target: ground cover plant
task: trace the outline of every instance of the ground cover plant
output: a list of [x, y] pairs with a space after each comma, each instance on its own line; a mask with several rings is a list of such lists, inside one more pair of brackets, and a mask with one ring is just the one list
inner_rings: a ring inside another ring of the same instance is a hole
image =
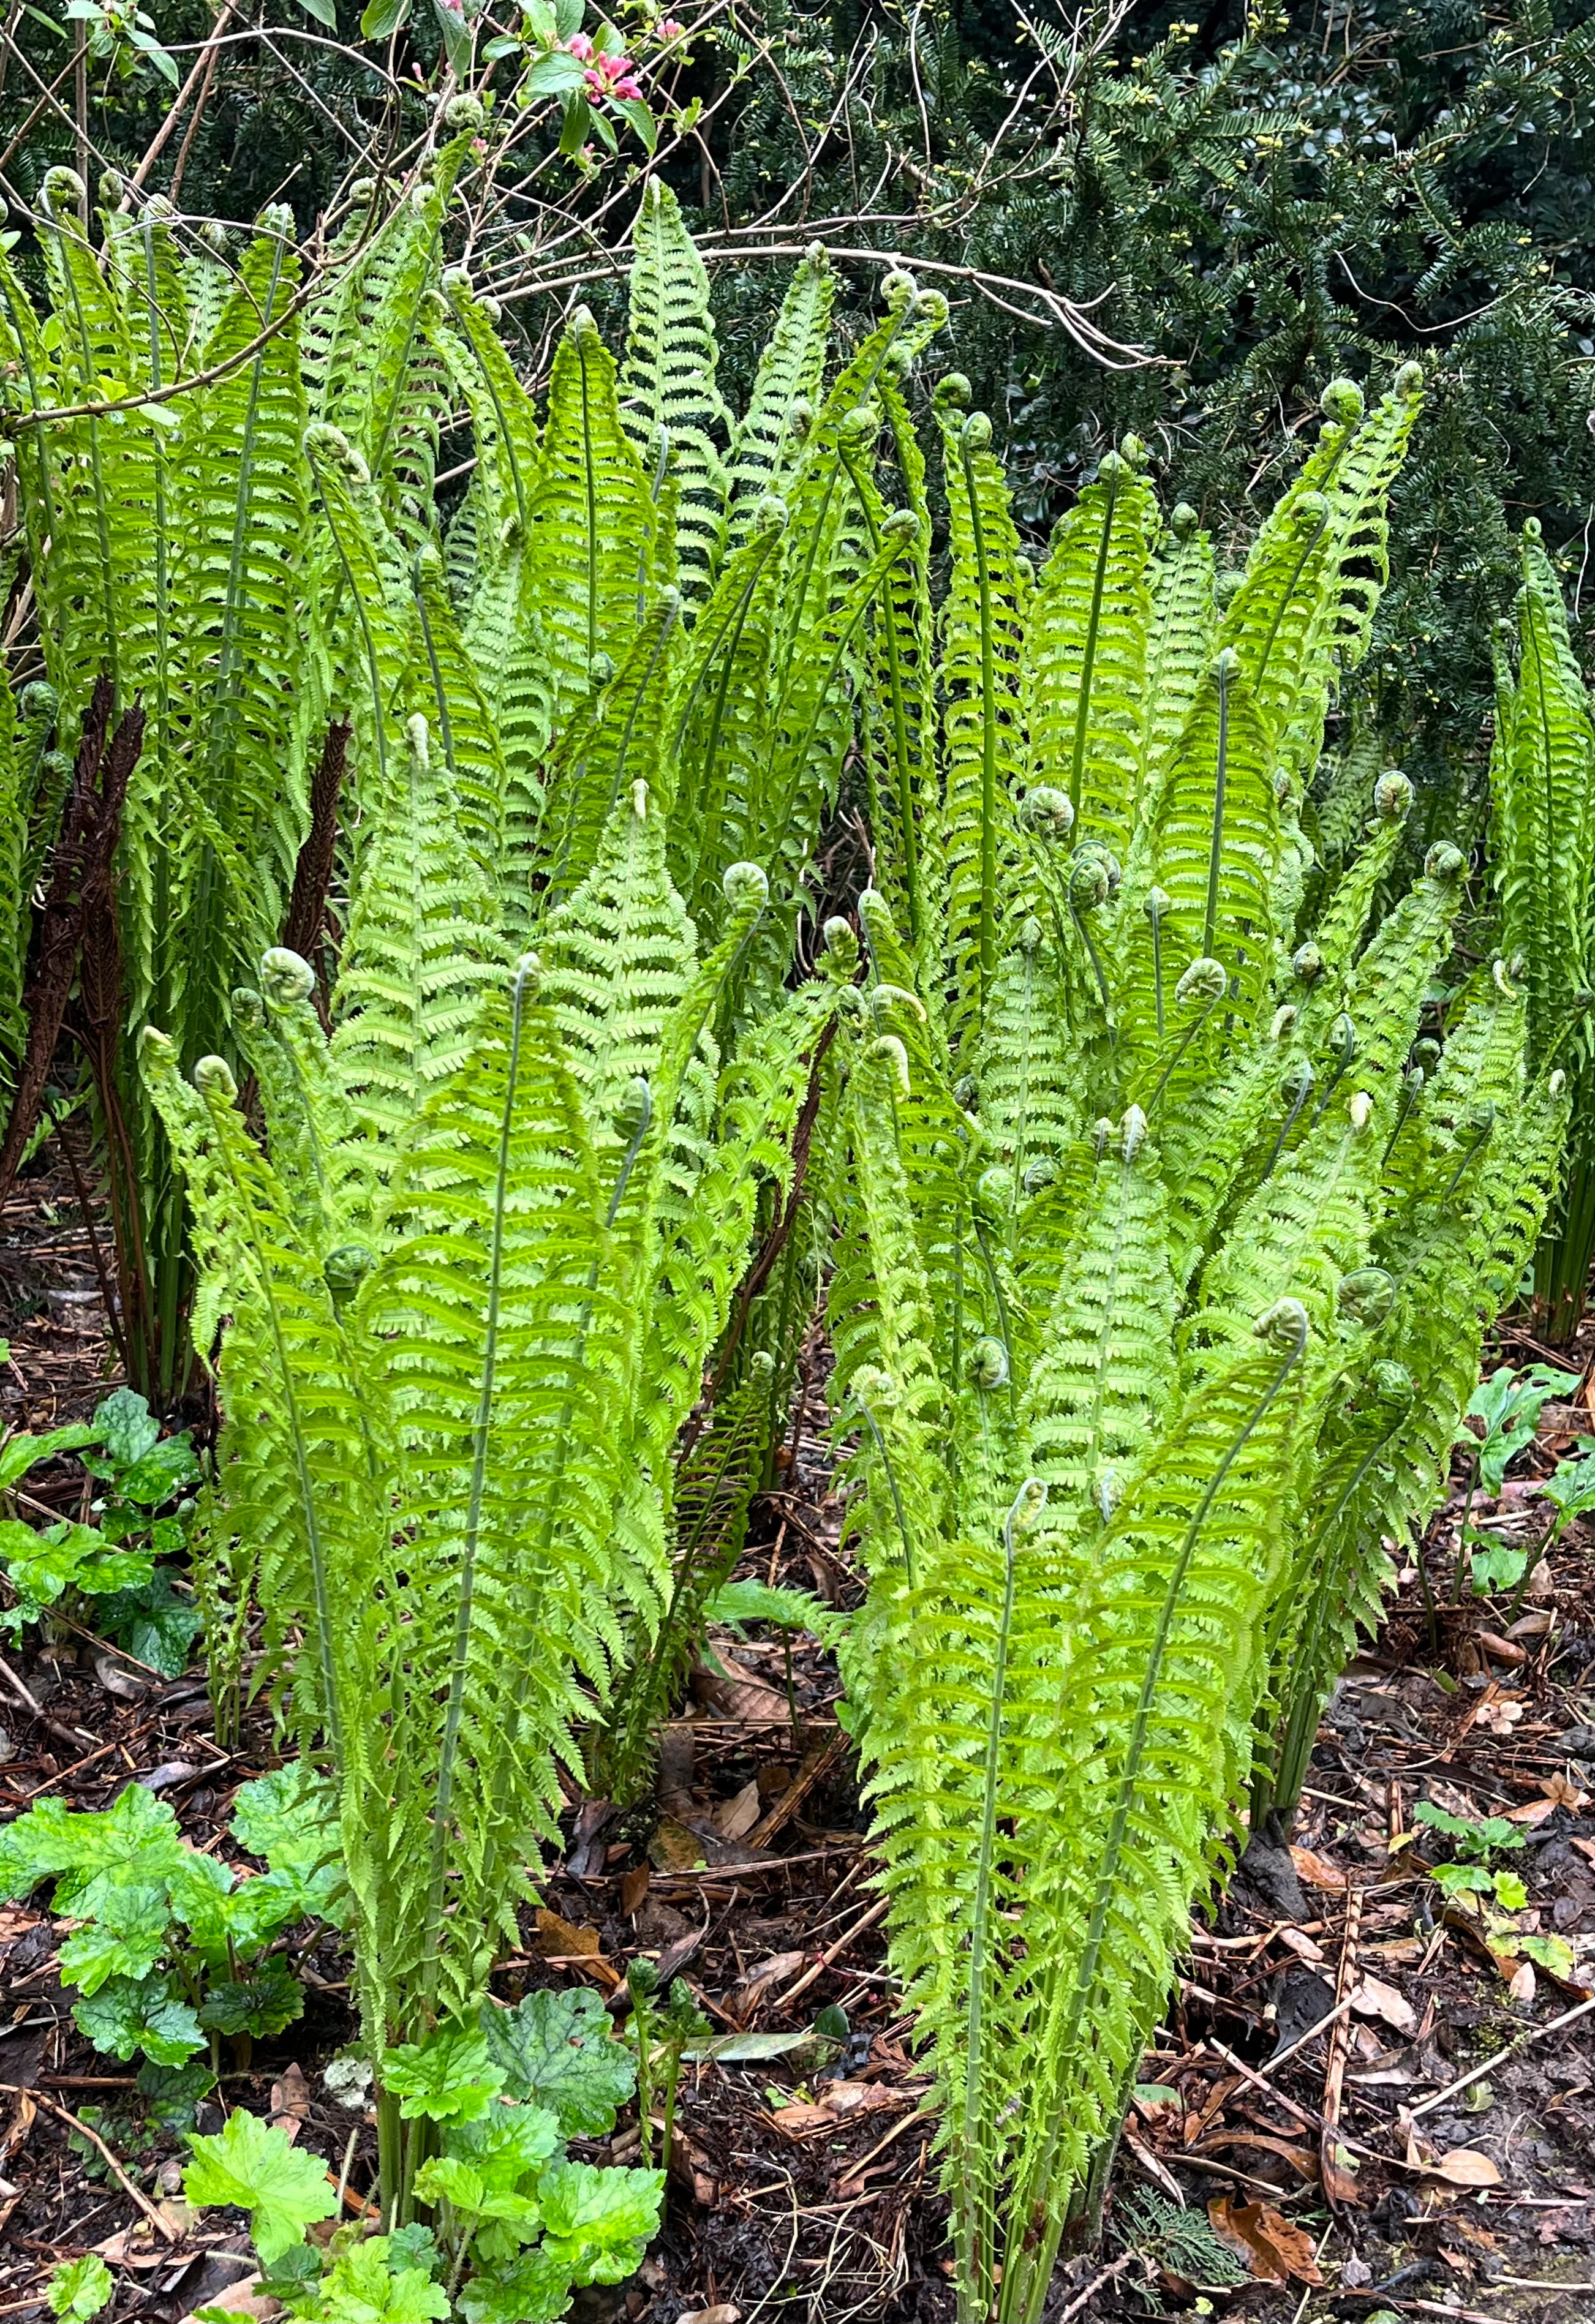
[[[659, 2222], [687, 2055], [719, 2054], [692, 1987], [640, 1960], [613, 1996], [531, 1994], [506, 2011], [489, 1981], [537, 1910], [567, 1811], [632, 1806], [711, 1623], [832, 1631], [880, 1854], [890, 1959], [933, 2080], [959, 2316], [1035, 2324], [1065, 2237], [1095, 2238], [1116, 2143], [1196, 1906], [1295, 1812], [1329, 1693], [1406, 1551], [1435, 1609], [1421, 1539], [1471, 1399], [1480, 1478], [1498, 1489], [1557, 1381], [1478, 1382], [1485, 1330], [1520, 1286], [1554, 1182], [1578, 1076], [1582, 975], [1545, 921], [1547, 844], [1566, 927], [1582, 928], [1588, 867], [1535, 788], [1575, 779], [1583, 703], [1530, 538], [1521, 666], [1497, 755], [1502, 945], [1458, 947], [1469, 862], [1443, 836], [1410, 856], [1411, 783], [1355, 747], [1323, 759], [1330, 704], [1368, 651], [1423, 378], [1404, 365], [1373, 403], [1337, 381], [1306, 461], [1230, 576], [1194, 508], [1160, 511], [1143, 443], [1126, 437], [1033, 563], [966, 381], [917, 386], [948, 309], [894, 271], [867, 331], [831, 350], [832, 270], [817, 251], [798, 264], [742, 414], [724, 402], [705, 275], [668, 189], [649, 180], [634, 223], [623, 355], [575, 308], [534, 397], [467, 271], [443, 263], [456, 180], [482, 120], [454, 104], [426, 166], [370, 236], [353, 217], [301, 301], [288, 219], [265, 217], [221, 307], [160, 209], [83, 227], [78, 184], [47, 189], [48, 307], [5, 277], [31, 606], [10, 732], [12, 919], [34, 932], [10, 997], [13, 1173], [75, 1036], [112, 1194], [118, 1329], [152, 1395], [211, 1372], [218, 1425], [204, 1462], [124, 1389], [89, 1425], [0, 1453], [14, 1486], [41, 1452], [81, 1451], [105, 1502], [95, 1547], [12, 1520], [18, 1628], [159, 1583], [158, 1555], [187, 1553], [226, 1757], [263, 1701], [298, 1757], [237, 1797], [231, 1838], [267, 1867], [250, 1877], [184, 1847], [171, 1812], [137, 1784], [88, 1817], [34, 1803], [0, 1840], [0, 1874], [19, 1901], [51, 1880], [78, 2028], [177, 2107], [293, 2022], [301, 1991], [283, 1956], [341, 1930], [377, 2136], [371, 2210], [334, 2229], [348, 2184], [246, 2108], [191, 2135], [188, 2200], [245, 2210], [270, 2289], [294, 2315], [534, 2323], [633, 2271]], [[731, 1570], [786, 1435], [788, 1392], [816, 1295], [828, 1318], [835, 1444], [869, 1590], [849, 1620]], [[1414, 1824], [1452, 1845], [1424, 1875], [1496, 1956], [1567, 1974], [1496, 1833], [1436, 1803]], [[851, 824], [870, 869], [825, 897], [824, 834]], [[610, 2134], [635, 2086], [638, 2168], [570, 2151]], [[216, 373], [157, 420], [169, 354]], [[438, 496], [443, 429], [470, 430], [462, 493]], [[776, 1722], [800, 1730], [789, 1645]], [[23, 1587], [61, 1549], [60, 1588]]]

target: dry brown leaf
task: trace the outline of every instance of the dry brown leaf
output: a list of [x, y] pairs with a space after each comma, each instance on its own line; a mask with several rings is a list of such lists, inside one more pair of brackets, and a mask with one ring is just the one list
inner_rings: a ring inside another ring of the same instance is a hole
[[725, 1839], [734, 1840], [743, 1838], [758, 1821], [761, 1812], [761, 1803], [757, 1779], [749, 1781], [735, 1795], [721, 1803], [715, 1810], [712, 1819], [715, 1828]]
[[1426, 2175], [1438, 2178], [1449, 2185], [1471, 2189], [1493, 2187], [1502, 2183], [1499, 2169], [1489, 2156], [1479, 2150], [1463, 2147], [1451, 2150], [1432, 2163], [1424, 2163], [1422, 2166]]
[[1327, 1858], [1305, 1847], [1293, 1845], [1289, 1852], [1298, 1877], [1311, 1886], [1327, 1890], [1343, 1891], [1348, 1885], [1344, 1871]]
[[537, 1931], [536, 1950], [539, 1955], [547, 1959], [595, 1957], [602, 1955], [602, 1940], [597, 1930], [588, 1925], [576, 1926], [547, 1908], [539, 1907], [537, 1912]]
[[1575, 1836], [1570, 1836], [1570, 1845], [1590, 1861], [1595, 1864], [1595, 1840]]
[[650, 1868], [646, 1865], [628, 1872], [622, 1877], [620, 1885], [620, 1902], [622, 1913], [629, 1916], [634, 1914], [647, 1897], [651, 1876]]
[[1543, 1788], [1548, 1798], [1554, 1805], [1566, 1806], [1572, 1813], [1578, 1814], [1590, 1804], [1590, 1795], [1568, 1778], [1564, 1772], [1558, 1770], [1544, 1783]]
[[1560, 1803], [1552, 1797], [1529, 1801], [1517, 1808], [1507, 1811], [1505, 1820], [1517, 1825], [1534, 1828], [1554, 1813]]
[[675, 1817], [667, 1814], [660, 1817], [648, 1843], [648, 1853], [652, 1867], [662, 1873], [693, 1869], [706, 1863], [706, 1853], [702, 1838]]
[[842, 2119], [855, 2114], [909, 2105], [915, 2101], [885, 2084], [838, 2081], [828, 2086], [825, 2098], [817, 2103], [799, 2101], [776, 2110], [769, 2118], [788, 2136], [799, 2137], [834, 2126]]
[[1415, 2031], [1417, 2017], [1413, 2006], [1397, 1988], [1365, 1972], [1351, 1997], [1351, 2009], [1357, 2015], [1379, 2018], [1400, 2033], [1410, 2034]]
[[735, 2017], [745, 2019], [774, 1986], [783, 1986], [804, 1969], [807, 1957], [801, 1950], [786, 1951], [765, 1959], [752, 1965], [728, 1998], [728, 2005]]
[[1274, 1932], [1278, 1941], [1299, 1959], [1311, 1965], [1322, 1965], [1325, 1959], [1324, 1951], [1312, 1938], [1292, 1924], [1286, 1924], [1277, 1929]]
[[754, 1724], [790, 1723], [790, 1709], [784, 1693], [770, 1687], [728, 1655], [721, 1654], [724, 1676], [698, 1665], [692, 1671], [690, 1683], [694, 1698], [721, 1719]]
[[[261, 2324], [282, 2313], [280, 2301], [259, 2294], [260, 2275], [256, 2273], [246, 2276], [213, 2295], [206, 2302], [207, 2311], [218, 2309]], [[182, 2319], [182, 2324], [197, 2324], [194, 2316]]]
[[1518, 1640], [1540, 1638], [1547, 1635], [1553, 1627], [1555, 1618], [1554, 1609], [1534, 1608], [1522, 1615], [1510, 1625], [1506, 1634], [1509, 1637]]
[[1525, 1960], [1520, 1963], [1508, 1981], [1507, 1988], [1510, 1997], [1516, 2002], [1523, 2004], [1532, 2003], [1535, 1990], [1535, 1979], [1534, 1968], [1531, 1962]]
[[1265, 2150], [1286, 2161], [1304, 2181], [1315, 2180], [1319, 2174], [1318, 2160], [1309, 2148], [1274, 2135], [1237, 2129], [1217, 2131], [1202, 2139], [1199, 2145], [1190, 2151], [1203, 2153], [1228, 2146], [1238, 2145]]
[[309, 2093], [305, 2076], [297, 2062], [292, 2062], [272, 2086], [268, 2120], [281, 2130], [290, 2144], [296, 2138], [301, 2125], [308, 2119], [309, 2111]]
[[683, 2312], [677, 2318], [677, 2324], [740, 2324], [742, 2310], [733, 2302], [722, 2302], [703, 2310]]
[[1267, 2282], [1284, 2283], [1293, 2279], [1309, 2285], [1321, 2285], [1323, 2280], [1316, 2264], [1313, 2238], [1303, 2229], [1286, 2221], [1274, 2208], [1260, 2200], [1243, 2202], [1220, 2195], [1208, 2203], [1209, 2218], [1217, 2236], [1247, 2261], [1255, 2277]]
[[1520, 1645], [1504, 1638], [1490, 1631], [1482, 1629], [1476, 1634], [1478, 1642], [1484, 1651], [1498, 1660], [1515, 1666], [1526, 1661], [1526, 1650]]
[[0, 1904], [0, 1944], [8, 1947], [37, 1927], [42, 1916], [14, 1904]]

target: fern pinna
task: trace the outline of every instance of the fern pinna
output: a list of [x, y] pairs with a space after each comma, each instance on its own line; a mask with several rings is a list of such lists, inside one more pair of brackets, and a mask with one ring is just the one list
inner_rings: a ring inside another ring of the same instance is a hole
[[1383, 553], [1383, 496], [1415, 419], [1422, 380], [1409, 366], [1372, 411], [1340, 383], [1314, 452], [1265, 524], [1221, 615], [1208, 547], [1188, 509], [1163, 526], [1136, 442], [1106, 457], [1034, 581], [1019, 554], [987, 426], [954, 380], [937, 391], [954, 558], [944, 619], [943, 728], [913, 932], [904, 819], [885, 811], [876, 829], [880, 885], [859, 900], [867, 971], [848, 996], [837, 1047], [844, 1181], [830, 1301], [834, 1397], [871, 1587], [845, 1668], [885, 1864], [894, 1956], [936, 2070], [963, 2318], [1038, 2319], [1063, 2230], [1099, 2179], [1195, 1897], [1224, 1864], [1255, 1757], [1259, 1809], [1288, 1799], [1355, 1616], [1377, 1608], [1386, 1536], [1404, 1540], [1434, 1500], [1486, 1323], [1528, 1253], [1556, 1166], [1565, 1100], [1527, 1061], [1524, 994], [1503, 963], [1478, 973], [1453, 1008], [1437, 1069], [1408, 1059], [1462, 892], [1463, 858], [1441, 843], [1408, 891], [1378, 918], [1412, 789], [1392, 772], [1362, 791], [1360, 845], [1331, 882], [1302, 825], [1333, 677], [1365, 649]]

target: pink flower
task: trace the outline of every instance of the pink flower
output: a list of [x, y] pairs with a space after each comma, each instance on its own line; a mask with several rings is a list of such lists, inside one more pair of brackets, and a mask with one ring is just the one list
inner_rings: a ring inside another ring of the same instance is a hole
[[680, 22], [672, 18], [667, 18], [660, 23], [657, 29], [659, 38], [663, 41], [670, 41], [678, 39], [684, 35], [686, 28]]
[[572, 35], [565, 44], [567, 51], [585, 63], [593, 54], [593, 43], [590, 36], [580, 31]]
[[611, 93], [616, 99], [626, 100], [641, 99], [641, 94], [640, 85], [631, 75], [626, 75], [614, 82]]
[[606, 94], [607, 85], [604, 77], [600, 71], [589, 69], [585, 76], [585, 83], [589, 95], [601, 97]]

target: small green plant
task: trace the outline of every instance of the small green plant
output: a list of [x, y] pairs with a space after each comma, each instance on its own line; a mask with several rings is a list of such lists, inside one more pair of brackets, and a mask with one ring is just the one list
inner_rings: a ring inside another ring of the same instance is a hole
[[658, 1970], [653, 1961], [641, 1958], [629, 1966], [626, 1981], [632, 2003], [631, 2032], [637, 2052], [638, 2120], [641, 2150], [644, 2165], [652, 2162], [653, 2100], [657, 2089], [662, 2107], [660, 2158], [668, 2168], [676, 2101], [683, 2055], [687, 2046], [705, 2040], [713, 2031], [685, 1980], [676, 1979], [661, 2000]]
[[[1477, 1384], [1454, 1442], [1476, 1456], [1460, 1527], [1456, 1596], [1460, 1600], [1465, 1578], [1481, 1593], [1518, 1582], [1533, 1562], [1527, 1552], [1502, 1545], [1471, 1523], [1474, 1499], [1480, 1489], [1489, 1498], [1499, 1497], [1508, 1466], [1533, 1443], [1543, 1407], [1559, 1394], [1570, 1396], [1577, 1390], [1578, 1376], [1537, 1363], [1518, 1373], [1505, 1365]], [[1470, 1419], [1483, 1423], [1483, 1436], [1466, 1425]]]
[[[270, 1869], [251, 1878], [185, 1845], [172, 1807], [134, 1782], [104, 1812], [74, 1812], [54, 1799], [38, 1802], [0, 1834], [0, 1895], [20, 1898], [53, 1877], [52, 1911], [75, 1924], [60, 1949], [60, 1978], [78, 1993], [73, 2019], [98, 2051], [125, 2061], [140, 2053], [155, 2069], [178, 2070], [208, 2050], [209, 2074], [186, 2073], [182, 2088], [190, 2098], [214, 2080], [222, 2036], [245, 2050], [253, 2037], [274, 2034], [302, 2014], [302, 1987], [273, 1942], [307, 1915], [336, 1914], [338, 1868], [328, 1860], [325, 1800], [318, 1788], [295, 1769], [286, 1769], [240, 1788], [232, 1830], [242, 1845], [265, 1857]], [[150, 2080], [150, 2095], [166, 2089], [158, 2074]]]
[[1527, 1904], [1527, 1892], [1520, 1877], [1507, 1870], [1488, 1868], [1490, 1856], [1523, 1848], [1526, 1835], [1505, 1819], [1492, 1817], [1478, 1821], [1457, 1816], [1425, 1800], [1415, 1809], [1415, 1824], [1434, 1831], [1452, 1841], [1455, 1860], [1431, 1867], [1431, 1876], [1448, 1896], [1472, 1895], [1490, 1897], [1500, 1909], [1508, 1913], [1519, 1911]]
[[115, 2292], [115, 2282], [103, 2257], [91, 2252], [80, 2257], [60, 2263], [52, 2269], [46, 2284], [45, 2298], [51, 2313], [68, 2324], [87, 2324], [110, 2303]]
[[597, 2167], [568, 2158], [568, 2141], [605, 2135], [636, 2083], [633, 2061], [589, 1990], [530, 1994], [513, 2010], [486, 2004], [475, 2030], [451, 2029], [386, 2054], [382, 2078], [419, 2134], [410, 2152], [429, 2147], [410, 2194], [431, 2211], [431, 2221], [371, 2236], [360, 2227], [339, 2227], [325, 2245], [305, 2235], [337, 2211], [337, 2199], [326, 2167], [257, 2117], [235, 2112], [217, 2136], [192, 2136], [184, 2190], [196, 2204], [225, 2203], [247, 2209], [267, 2292], [304, 2324], [419, 2324], [458, 2311], [468, 2324], [549, 2324], [566, 2312], [576, 2288], [619, 2282], [634, 2271], [659, 2219], [665, 2177], [661, 2171]]
[[16, 1498], [32, 1470], [68, 1452], [78, 1452], [86, 1470], [104, 1489], [89, 1508], [93, 1523], [58, 1518], [40, 1529], [14, 1516], [0, 1519], [0, 1556], [16, 1602], [0, 1612], [0, 1625], [14, 1635], [28, 1626], [77, 1622], [169, 1677], [180, 1674], [201, 1622], [192, 1604], [173, 1588], [170, 1572], [156, 1561], [185, 1554], [195, 1504], [188, 1491], [202, 1473], [187, 1431], [163, 1439], [144, 1397], [123, 1387], [103, 1399], [90, 1423], [61, 1427], [39, 1437], [19, 1433], [0, 1448], [0, 1489]]

